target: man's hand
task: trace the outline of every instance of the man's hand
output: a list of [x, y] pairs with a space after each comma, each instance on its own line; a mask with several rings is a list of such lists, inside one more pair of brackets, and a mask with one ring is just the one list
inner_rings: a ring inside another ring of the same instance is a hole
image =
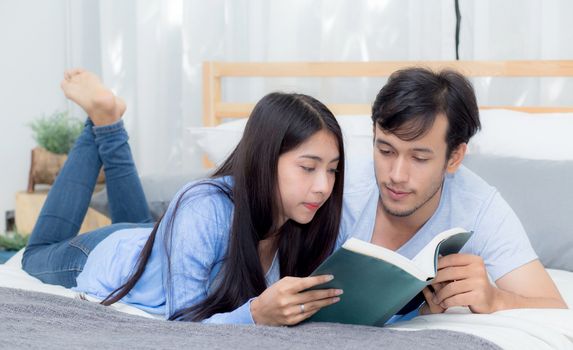
[[442, 313], [446, 310], [442, 306], [433, 302], [435, 294], [442, 289], [445, 283], [436, 283], [436, 284], [426, 287], [422, 291], [425, 298], [426, 302], [420, 309], [420, 315], [433, 314]]
[[468, 306], [473, 313], [490, 313], [498, 310], [499, 300], [499, 291], [489, 280], [483, 260], [481, 257], [475, 255], [461, 254], [452, 254], [438, 259], [438, 273], [432, 283], [435, 293], [428, 290], [424, 292], [427, 302], [427, 308], [420, 311], [431, 313], [443, 312], [445, 309], [456, 306]]

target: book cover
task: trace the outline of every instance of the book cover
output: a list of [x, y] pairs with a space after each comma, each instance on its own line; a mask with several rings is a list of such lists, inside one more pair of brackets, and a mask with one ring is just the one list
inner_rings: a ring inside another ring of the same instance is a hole
[[440, 233], [433, 239], [411, 260], [389, 249], [353, 238], [349, 239], [343, 246], [321, 264], [311, 275], [333, 274], [335, 279], [312, 289], [338, 288], [344, 290], [344, 294], [340, 296], [341, 300], [337, 303], [322, 309], [308, 320], [318, 322], [332, 322], [353, 324], [382, 326], [389, 319], [399, 311], [421, 292], [423, 288], [429, 284], [436, 274], [438, 257], [458, 252], [470, 237], [472, 233], [460, 228], [455, 228]]

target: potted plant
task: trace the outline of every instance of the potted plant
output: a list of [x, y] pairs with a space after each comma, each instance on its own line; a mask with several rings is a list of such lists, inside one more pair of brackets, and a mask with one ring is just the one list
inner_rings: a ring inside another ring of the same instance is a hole
[[18, 251], [26, 246], [29, 237], [21, 234], [15, 231], [9, 231], [3, 234], [0, 234], [0, 264], [4, 263]]
[[[70, 116], [67, 111], [57, 111], [51, 115], [41, 117], [30, 124], [33, 134], [38, 146], [32, 150], [28, 186], [28, 193], [34, 192], [35, 184], [52, 184], [67, 158], [67, 154], [82, 131], [83, 123], [79, 120]], [[103, 182], [103, 171], [98, 178], [98, 182]]]

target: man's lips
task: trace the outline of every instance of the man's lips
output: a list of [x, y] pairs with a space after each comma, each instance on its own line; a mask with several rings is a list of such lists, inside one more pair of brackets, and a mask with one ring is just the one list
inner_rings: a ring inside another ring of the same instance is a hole
[[302, 204], [308, 209], [312, 211], [316, 211], [321, 205], [321, 203], [315, 203], [317, 202], [311, 203], [306, 202]]
[[410, 194], [412, 192], [407, 192], [395, 190], [388, 187], [386, 187], [388, 191], [390, 197], [395, 200], [399, 200], [404, 198]]

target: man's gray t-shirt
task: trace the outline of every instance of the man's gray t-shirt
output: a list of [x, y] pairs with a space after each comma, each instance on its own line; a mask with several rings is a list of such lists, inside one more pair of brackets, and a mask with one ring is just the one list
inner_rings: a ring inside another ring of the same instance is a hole
[[[496, 189], [462, 165], [455, 174], [448, 174], [445, 179], [438, 209], [413, 237], [396, 251], [411, 260], [436, 234], [454, 227], [460, 227], [475, 232], [459, 253], [478, 255], [483, 258], [489, 275], [495, 281], [509, 272], [537, 258], [521, 223], [514, 212]], [[371, 242], [379, 196], [372, 163], [371, 162], [361, 176], [349, 179], [345, 185], [343, 213], [338, 246], [351, 237]]]

